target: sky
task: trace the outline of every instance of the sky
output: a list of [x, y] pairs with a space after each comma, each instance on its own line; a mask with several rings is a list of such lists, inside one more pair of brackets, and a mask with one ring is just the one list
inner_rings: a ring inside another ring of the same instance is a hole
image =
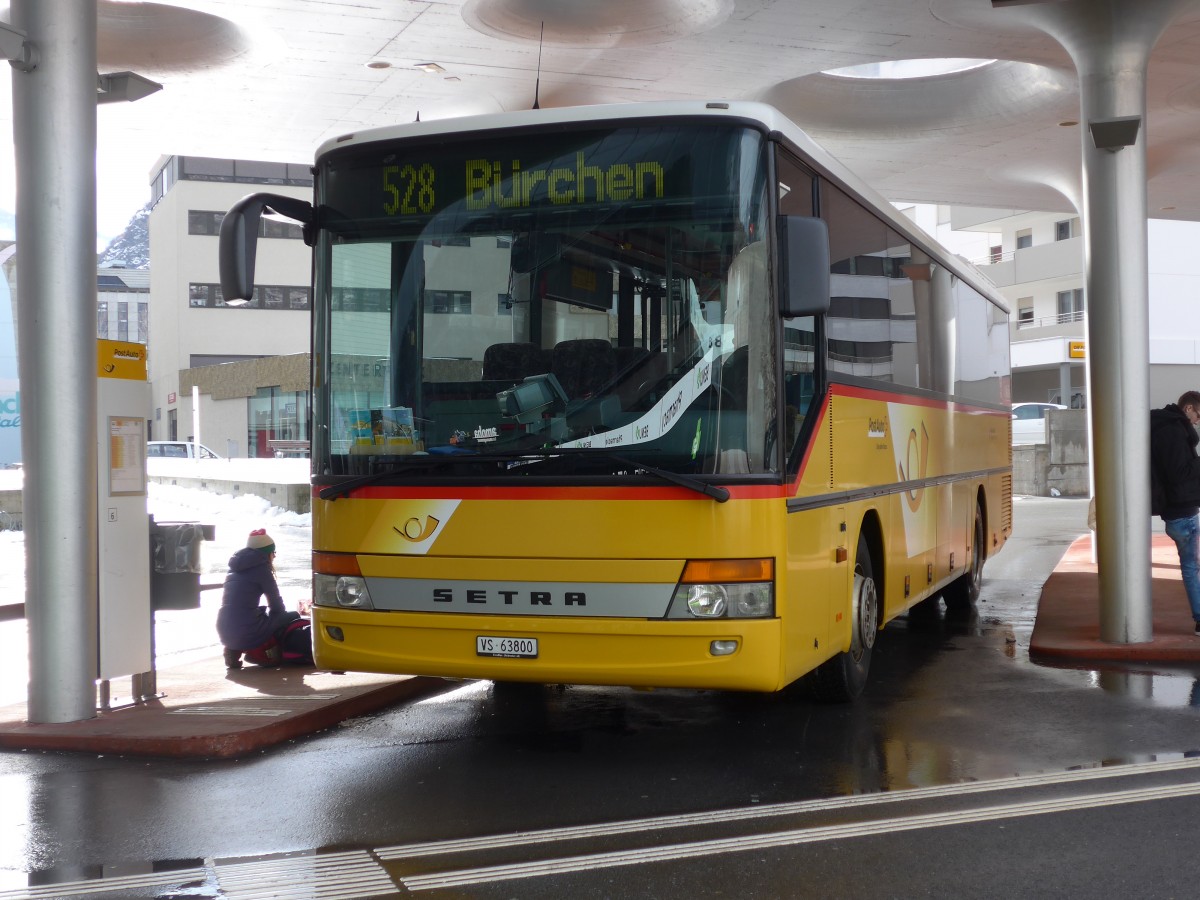
[[[112, 238], [120, 234], [129, 220], [150, 198], [149, 178], [151, 169], [164, 151], [158, 147], [140, 146], [134, 142], [120, 139], [120, 135], [106, 134], [102, 126], [98, 133], [97, 162], [97, 252], [101, 251]], [[11, 240], [15, 238], [16, 181], [15, 150], [9, 134], [0, 141], [0, 239]], [[9, 124], [0, 119], [0, 132]]]

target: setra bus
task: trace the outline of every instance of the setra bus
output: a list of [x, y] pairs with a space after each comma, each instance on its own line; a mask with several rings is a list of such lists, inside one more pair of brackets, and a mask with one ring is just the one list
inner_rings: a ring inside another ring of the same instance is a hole
[[224, 296], [250, 299], [258, 221], [267, 211], [300, 221], [314, 253], [311, 422], [315, 657], [324, 668], [510, 681], [777, 691], [806, 675], [823, 699], [852, 699], [862, 691], [878, 629], [917, 604], [971, 605], [978, 594], [984, 561], [1003, 546], [1012, 526], [1008, 312], [1000, 296], [972, 267], [943, 250], [774, 109], [755, 102], [672, 102], [526, 111], [410, 124], [344, 136], [321, 146], [315, 163], [315, 203], [268, 194], [246, 196], [224, 218], [220, 240]]

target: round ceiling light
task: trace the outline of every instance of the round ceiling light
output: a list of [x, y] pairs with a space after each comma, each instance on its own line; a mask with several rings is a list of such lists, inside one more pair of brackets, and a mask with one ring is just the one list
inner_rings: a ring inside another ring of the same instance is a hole
[[852, 78], [897, 80], [922, 78], [949, 75], [980, 68], [995, 63], [996, 59], [952, 58], [886, 60], [827, 70], [823, 74], [839, 77]]

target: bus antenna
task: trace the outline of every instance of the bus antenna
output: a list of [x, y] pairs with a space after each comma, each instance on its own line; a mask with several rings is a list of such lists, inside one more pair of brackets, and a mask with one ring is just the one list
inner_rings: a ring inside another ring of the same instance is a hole
[[535, 96], [532, 109], [540, 109], [539, 102], [540, 78], [540, 69], [542, 54], [542, 50], [544, 31], [544, 20], [540, 23], [539, 40], [539, 53], [537, 67], [537, 75], [535, 81]]

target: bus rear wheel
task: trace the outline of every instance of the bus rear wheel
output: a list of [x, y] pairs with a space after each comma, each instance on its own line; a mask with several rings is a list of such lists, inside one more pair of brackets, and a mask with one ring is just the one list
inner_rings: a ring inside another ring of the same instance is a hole
[[822, 702], [849, 702], [861, 695], [866, 683], [875, 639], [879, 629], [880, 605], [870, 548], [865, 536], [860, 534], [856, 552], [850, 601], [851, 623], [851, 643], [850, 648], [822, 664], [810, 676], [810, 687], [815, 698]]
[[970, 561], [966, 572], [944, 589], [942, 595], [948, 611], [959, 614], [970, 611], [977, 601], [981, 591], [985, 538], [982, 507], [977, 502], [973, 527]]

